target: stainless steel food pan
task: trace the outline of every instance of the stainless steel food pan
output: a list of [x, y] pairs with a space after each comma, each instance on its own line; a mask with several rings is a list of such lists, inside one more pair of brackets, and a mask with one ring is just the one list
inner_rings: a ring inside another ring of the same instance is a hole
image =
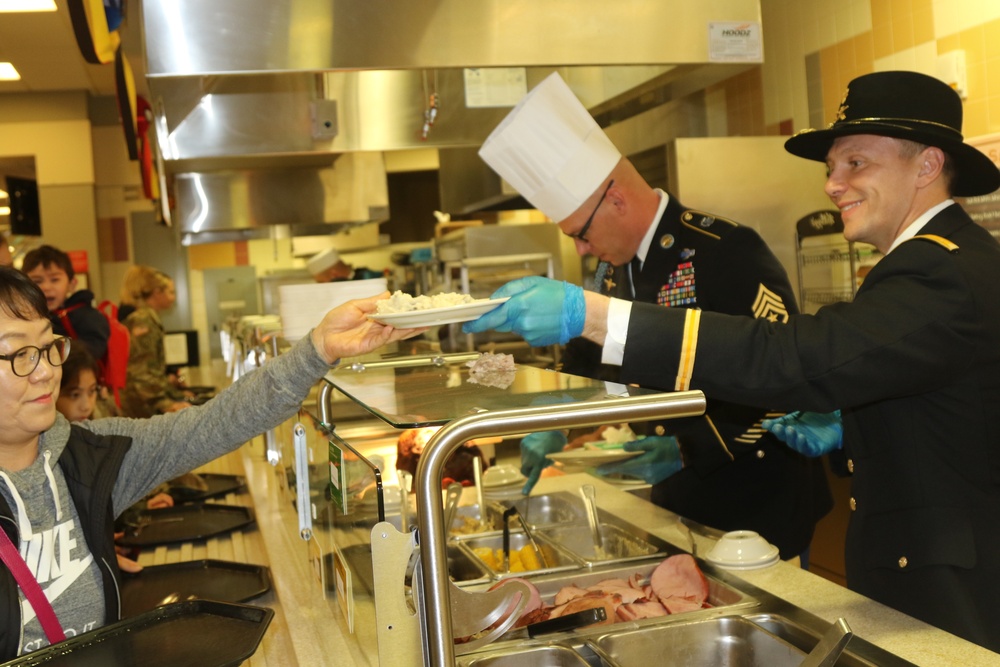
[[612, 563], [642, 560], [657, 556], [665, 556], [673, 551], [665, 541], [648, 534], [638, 533], [615, 524], [601, 522], [602, 547], [597, 549], [592, 534], [585, 524], [573, 524], [537, 529], [536, 533], [572, 554], [587, 564]]
[[[563, 551], [541, 538], [535, 538], [545, 557], [546, 567], [527, 571], [505, 572], [499, 564], [495, 567], [481, 559], [475, 552], [476, 549], [490, 549], [495, 553], [503, 548], [503, 541], [502, 534], [478, 535], [456, 537], [453, 543], [466, 550], [473, 559], [496, 578], [500, 579], [512, 576], [534, 576], [551, 573], [578, 570], [583, 567], [582, 563]], [[510, 532], [510, 552], [519, 551], [525, 547], [530, 548], [530, 543], [523, 531]]]
[[708, 665], [715, 667], [799, 667], [804, 657], [803, 652], [759, 626], [739, 616], [727, 616], [718, 618], [657, 626], [650, 626], [635, 630], [605, 635], [593, 641], [616, 663], [622, 665], [657, 664], [669, 664], [673, 667], [702, 667]]
[[[501, 514], [506, 507], [514, 506], [529, 525], [533, 527], [553, 526], [570, 523], [581, 523], [586, 521], [586, 517], [581, 499], [566, 492], [524, 497], [514, 501], [504, 501], [494, 504]], [[502, 521], [498, 516], [495, 525], [502, 526]]]

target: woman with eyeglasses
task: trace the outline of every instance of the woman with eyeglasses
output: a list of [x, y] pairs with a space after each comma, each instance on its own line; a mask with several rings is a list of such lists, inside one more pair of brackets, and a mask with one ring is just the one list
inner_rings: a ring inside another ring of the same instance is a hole
[[[110, 418], [70, 424], [56, 409], [63, 361], [68, 357], [71, 340], [53, 335], [44, 295], [29, 279], [14, 269], [0, 266], [0, 529], [0, 552], [10, 540], [0, 571], [0, 662], [120, 619], [119, 575], [113, 541], [113, 519], [163, 481], [207, 463], [294, 414], [312, 386], [342, 357], [367, 353], [388, 342], [416, 335], [423, 329], [399, 330], [366, 319], [379, 297], [350, 302], [330, 311], [316, 328], [287, 352], [247, 375], [204, 405], [147, 419]], [[11, 556], [27, 565], [27, 575], [37, 582], [45, 601], [28, 598], [10, 569]]]

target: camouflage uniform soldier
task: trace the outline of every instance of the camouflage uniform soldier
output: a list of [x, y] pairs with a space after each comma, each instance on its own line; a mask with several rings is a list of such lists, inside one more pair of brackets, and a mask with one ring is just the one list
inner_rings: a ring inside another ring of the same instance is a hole
[[141, 300], [135, 311], [128, 315], [124, 323], [129, 328], [131, 339], [127, 381], [122, 400], [123, 413], [131, 417], [148, 417], [161, 413], [176, 411], [190, 406], [180, 391], [173, 387], [167, 378], [164, 345], [164, 330], [158, 311], [167, 309], [175, 302], [174, 283], [167, 275], [150, 268], [140, 295]]

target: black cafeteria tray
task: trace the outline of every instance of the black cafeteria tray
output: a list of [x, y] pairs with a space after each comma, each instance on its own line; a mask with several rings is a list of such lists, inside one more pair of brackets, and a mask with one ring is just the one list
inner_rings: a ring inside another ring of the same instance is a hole
[[212, 473], [197, 473], [199, 477], [205, 482], [207, 489], [203, 490], [193, 488], [189, 486], [169, 486], [168, 493], [179, 503], [200, 501], [225, 495], [239, 490], [245, 487], [245, 480], [244, 476]]
[[192, 600], [169, 605], [87, 632], [5, 663], [3, 667], [163, 667], [237, 667], [255, 652], [274, 614], [272, 609], [247, 605], [201, 600]]
[[272, 588], [269, 567], [221, 560], [206, 559], [149, 566], [134, 574], [124, 573], [121, 590], [122, 617], [130, 617], [170, 603], [194, 599], [213, 600], [225, 602], [246, 602], [267, 592]]
[[254, 511], [249, 507], [222, 504], [204, 503], [202, 504], [185, 504], [168, 508], [141, 511], [129, 517], [131, 523], [125, 526], [124, 536], [116, 541], [119, 545], [130, 547], [140, 547], [191, 541], [203, 539], [244, 527], [254, 522]]
[[218, 388], [209, 386], [194, 386], [192, 387], [184, 387], [183, 389], [191, 394], [185, 400], [193, 405], [202, 405], [215, 397]]

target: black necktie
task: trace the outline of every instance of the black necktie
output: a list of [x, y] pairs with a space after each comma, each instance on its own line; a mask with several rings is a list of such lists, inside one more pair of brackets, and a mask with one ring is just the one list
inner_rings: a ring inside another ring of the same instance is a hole
[[642, 260], [637, 256], [630, 261], [630, 279], [632, 287], [632, 296], [635, 297], [637, 280], [641, 271], [642, 265]]

